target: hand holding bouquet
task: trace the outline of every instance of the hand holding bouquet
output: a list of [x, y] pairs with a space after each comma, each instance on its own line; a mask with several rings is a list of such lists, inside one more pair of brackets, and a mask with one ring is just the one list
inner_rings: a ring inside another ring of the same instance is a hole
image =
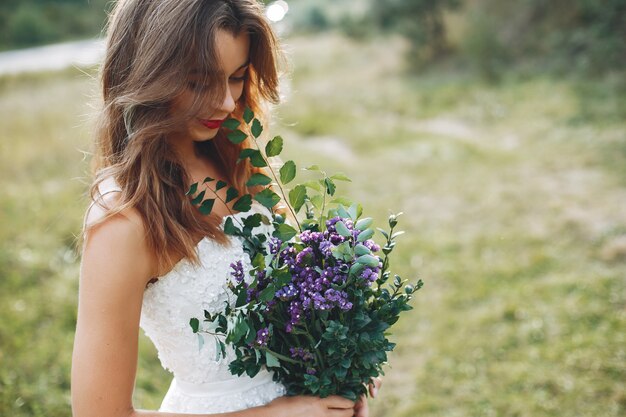
[[[286, 387], [289, 395], [313, 395], [324, 397], [336, 394], [354, 400], [367, 393], [366, 384], [373, 378], [383, 373], [382, 367], [395, 344], [388, 340], [388, 330], [398, 319], [401, 312], [411, 309], [409, 303], [415, 291], [422, 287], [421, 279], [413, 286], [396, 274], [391, 278], [389, 257], [401, 232], [395, 231], [399, 215], [391, 215], [388, 220], [389, 230], [378, 229], [385, 239], [382, 249], [373, 239], [375, 231], [372, 218], [362, 217], [361, 206], [335, 197], [335, 180], [350, 180], [342, 174], [328, 176], [315, 165], [306, 169], [320, 173], [321, 179], [293, 186], [287, 196], [283, 187], [295, 178], [296, 164], [288, 160], [280, 169], [280, 179], [270, 170], [283, 198], [267, 187], [253, 197], [270, 210], [282, 200], [287, 200], [298, 229], [291, 227], [279, 213], [269, 219], [257, 212], [239, 221], [228, 217], [224, 227], [225, 233], [241, 237], [252, 264], [252, 270], [245, 271], [242, 262], [232, 263], [232, 280], [229, 286], [237, 301], [233, 304], [227, 304], [224, 311], [216, 314], [206, 312], [202, 329], [198, 318], [191, 318], [190, 324], [194, 332], [226, 336], [216, 339], [219, 354], [225, 355], [226, 343], [234, 348], [237, 357], [228, 366], [233, 374], [255, 376], [264, 366], [274, 371], [274, 378]], [[257, 147], [242, 150], [240, 159], [249, 158], [254, 167], [268, 167], [268, 157], [277, 156], [282, 149], [282, 139], [278, 136], [267, 143], [264, 154], [256, 142], [263, 128], [250, 110], [246, 110], [244, 117]], [[239, 198], [232, 207], [239, 211], [250, 211], [252, 196], [240, 196], [229, 188], [227, 202]], [[238, 128], [240, 123], [233, 118], [225, 124], [232, 130], [228, 138], [235, 143], [241, 143], [248, 135]], [[274, 224], [273, 236], [251, 233], [261, 222]], [[273, 181], [269, 176], [259, 173], [252, 176], [248, 185], [268, 185]], [[204, 192], [193, 200], [207, 214], [214, 201], [204, 200]], [[305, 219], [299, 222], [297, 215], [304, 207]], [[189, 191], [189, 195], [197, 193], [197, 183]]]

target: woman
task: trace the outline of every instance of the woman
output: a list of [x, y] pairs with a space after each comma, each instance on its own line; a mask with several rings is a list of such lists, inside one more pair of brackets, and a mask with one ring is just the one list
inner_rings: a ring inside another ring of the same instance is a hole
[[[108, 46], [101, 75], [104, 101], [96, 144], [95, 179], [91, 189], [92, 201], [85, 218], [78, 315], [72, 366], [72, 403], [74, 416], [177, 416], [188, 415], [348, 417], [369, 415], [366, 401], [353, 402], [337, 396], [322, 399], [308, 396], [284, 397], [285, 388], [274, 382], [267, 370], [253, 378], [232, 376], [228, 370], [228, 360], [216, 361], [213, 343], [200, 347], [189, 326], [189, 318], [222, 308], [227, 293], [224, 287], [230, 262], [246, 259], [240, 242], [223, 234], [222, 226], [225, 216], [239, 216], [224, 202], [226, 188], [217, 191], [218, 198], [210, 216], [201, 215], [185, 194], [191, 184], [209, 177], [223, 180], [243, 194], [261, 191], [244, 185], [255, 170], [246, 160], [237, 164], [238, 151], [249, 144], [232, 145], [226, 138], [219, 124], [228, 117], [241, 118], [245, 106], [263, 116], [263, 102], [278, 103], [278, 44], [259, 4], [253, 0], [120, 0], [113, 11], [108, 30]], [[159, 412], [134, 410], [132, 403], [139, 325], [154, 342], [163, 366], [175, 374]], [[267, 210], [258, 204], [252, 210]]]

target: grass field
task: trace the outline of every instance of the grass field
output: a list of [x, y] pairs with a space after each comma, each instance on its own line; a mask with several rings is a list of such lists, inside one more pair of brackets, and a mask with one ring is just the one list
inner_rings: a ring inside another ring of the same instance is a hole
[[[332, 35], [287, 40], [294, 71], [285, 89], [286, 105], [277, 108], [273, 132], [286, 138], [286, 153], [302, 166], [317, 162], [330, 172], [343, 171], [354, 180], [339, 191], [363, 203], [366, 212], [383, 222], [390, 210], [405, 212], [400, 224], [408, 232], [400, 238], [392, 269], [407, 278], [421, 277], [427, 285], [416, 295], [415, 308], [401, 320], [393, 337], [399, 346], [392, 355], [380, 397], [371, 402], [375, 417], [450, 416], [620, 416], [626, 413], [626, 99], [623, 73], [593, 81], [562, 78], [505, 76], [499, 85], [486, 85], [468, 75], [450, 70], [407, 77], [402, 71], [400, 42], [386, 39], [360, 44]], [[72, 249], [85, 206], [90, 130], [96, 83], [86, 75], [70, 72], [0, 79], [0, 364], [0, 416], [69, 416], [69, 371], [76, 312], [78, 260]], [[160, 368], [152, 344], [142, 336], [135, 399], [135, 407], [157, 409], [171, 377]]]

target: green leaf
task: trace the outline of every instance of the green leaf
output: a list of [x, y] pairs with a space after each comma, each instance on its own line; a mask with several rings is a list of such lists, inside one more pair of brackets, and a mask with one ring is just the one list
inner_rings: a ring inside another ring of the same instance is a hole
[[298, 185], [292, 189], [289, 193], [289, 201], [296, 213], [300, 210], [300, 208], [304, 205], [306, 197], [306, 187], [302, 185]]
[[263, 130], [263, 128], [260, 121], [259, 120], [255, 118], [252, 124], [251, 128], [251, 132], [255, 138], [258, 138], [261, 134]]
[[391, 239], [394, 239], [401, 235], [405, 233], [404, 231], [400, 231], [396, 232], [391, 235]]
[[377, 257], [370, 255], [361, 255], [363, 256], [359, 256], [356, 260], [356, 262], [370, 267], [377, 267], [379, 264], [379, 260]]
[[226, 129], [233, 130], [237, 129], [240, 124], [240, 121], [234, 118], [229, 118], [222, 123], [222, 126], [226, 128]]
[[196, 318], [191, 318], [190, 321], [190, 326], [192, 327], [193, 333], [197, 333], [199, 329], [199, 320]]
[[330, 203], [335, 204], [342, 205], [346, 207], [349, 207], [352, 203], [352, 201], [344, 197], [336, 197], [330, 201], [332, 202]]
[[186, 194], [186, 195], [190, 196], [195, 194], [197, 191], [198, 187], [198, 183], [193, 183], [190, 187]]
[[250, 194], [246, 194], [238, 199], [233, 206], [233, 209], [240, 212], [246, 212], [250, 210], [251, 208], [252, 201], [252, 197]]
[[369, 248], [362, 244], [357, 244], [354, 249], [355, 250], [355, 254], [358, 256], [364, 255], [371, 254], [371, 252]]
[[278, 238], [279, 239], [284, 242], [288, 241], [296, 235], [297, 233], [296, 229], [286, 224], [281, 224], [277, 226], [276, 226], [274, 231], [273, 236]]
[[265, 148], [266, 156], [271, 157], [279, 155], [283, 149], [283, 140], [281, 136], [277, 136], [272, 139], [272, 140], [268, 142]]
[[336, 180], [351, 182], [351, 179], [344, 174], [342, 173], [336, 173], [330, 177], [331, 179]]
[[259, 301], [262, 302], [267, 302], [273, 299], [275, 295], [276, 291], [276, 288], [272, 285], [270, 285], [262, 291], [259, 296]]
[[247, 292], [245, 289], [241, 289], [238, 294], [236, 302], [235, 307], [240, 307], [246, 304], [247, 296]]
[[281, 200], [280, 196], [274, 193], [271, 189], [267, 188], [256, 194], [254, 199], [270, 210]]
[[354, 263], [350, 268], [350, 275], [353, 276], [358, 276], [364, 271], [365, 267], [365, 265], [360, 263]]
[[247, 137], [245, 133], [238, 129], [235, 130], [227, 134], [227, 137], [231, 143], [235, 144], [239, 144], [243, 142]]
[[304, 170], [315, 171], [320, 171], [320, 167], [317, 165], [312, 165], [303, 169], [306, 169]]
[[267, 368], [272, 367], [280, 367], [280, 363], [278, 359], [271, 353], [269, 351], [265, 351], [266, 363]]
[[259, 150], [250, 148], [246, 148], [240, 152], [239, 159], [242, 160], [246, 158], [250, 158], [251, 164], [256, 167], [266, 167], [267, 165], [264, 158]]
[[353, 221], [356, 221], [358, 217], [358, 207], [356, 203], [354, 204], [353, 204], [348, 208], [348, 212], [350, 216]]
[[385, 230], [381, 228], [377, 228], [378, 231], [387, 239], [389, 239], [389, 235]]
[[347, 227], [343, 221], [338, 221], [335, 225], [335, 227], [337, 231], [341, 236], [346, 237], [351, 237], [352, 233]]
[[355, 225], [355, 229], [360, 230], [364, 230], [368, 228], [372, 225], [373, 221], [373, 219], [368, 217], [369, 218], [363, 218], [357, 221]]
[[201, 203], [205, 195], [205, 190], [201, 191], [196, 197], [191, 200], [193, 201], [191, 201], [193, 205], [197, 205]]
[[338, 213], [340, 217], [345, 218], [350, 218], [350, 216], [343, 205], [339, 205], [337, 209], [337, 213]]
[[227, 183], [225, 181], [219, 180], [218, 182], [217, 180], [215, 191], [218, 191], [223, 188], [227, 186]]
[[371, 238], [374, 234], [374, 230], [370, 229], [367, 229], [363, 231], [358, 235], [357, 240], [358, 242], [362, 242], [366, 240]]
[[198, 349], [201, 350], [204, 345], [204, 337], [200, 334], [198, 332], [197, 336], [198, 340]]
[[335, 193], [336, 187], [333, 181], [329, 178], [325, 178], [324, 180], [326, 187], [327, 193], [332, 196]]
[[227, 191], [225, 203], [228, 203], [233, 200], [239, 196], [239, 193], [237, 189], [233, 187], [229, 187]]
[[209, 182], [214, 181], [214, 178], [209, 177], [207, 176], [203, 181], [203, 183], [205, 183]]
[[232, 217], [227, 217], [224, 224], [224, 233], [228, 235], [236, 236], [240, 234], [240, 230], [234, 223]]
[[289, 160], [280, 168], [280, 175], [281, 181], [283, 184], [287, 184], [295, 178], [296, 170], [296, 165], [293, 161]]
[[245, 227], [247, 227], [251, 229], [260, 226], [261, 222], [262, 215], [259, 213], [255, 213], [254, 215], [246, 217], [243, 221]]
[[267, 185], [271, 183], [272, 179], [269, 177], [263, 174], [259, 173], [254, 173], [250, 178], [246, 184], [246, 186]]
[[309, 198], [314, 207], [320, 210], [321, 210], [323, 203], [323, 197], [320, 195], [315, 195]]
[[208, 200], [204, 200], [199, 208], [200, 213], [204, 215], [209, 215], [212, 211], [214, 205], [215, 199], [206, 199]]
[[252, 110], [248, 107], [246, 107], [244, 111], [243, 116], [244, 121], [248, 124], [251, 122], [254, 117], [254, 114]]
[[321, 192], [321, 186], [318, 181], [314, 180], [310, 181], [308, 181], [302, 184], [303, 185], [308, 188], [310, 188], [316, 191]]

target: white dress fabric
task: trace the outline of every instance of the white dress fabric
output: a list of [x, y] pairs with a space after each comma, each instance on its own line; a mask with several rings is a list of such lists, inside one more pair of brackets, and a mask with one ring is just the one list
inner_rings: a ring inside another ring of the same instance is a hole
[[[215, 336], [203, 334], [204, 343], [200, 343], [198, 335], [193, 333], [188, 321], [193, 317], [204, 320], [204, 309], [212, 313], [224, 310], [226, 300], [235, 301], [227, 286], [230, 276], [230, 263], [241, 260], [246, 271], [251, 268], [249, 257], [244, 251], [240, 239], [230, 237], [230, 247], [223, 246], [207, 238], [200, 241], [197, 247], [201, 266], [195, 267], [186, 259], [181, 260], [171, 271], [148, 286], [144, 292], [140, 326], [156, 346], [162, 366], [174, 374], [174, 378], [159, 410], [165, 412], [194, 413], [217, 413], [235, 411], [266, 404], [272, 400], [285, 394], [285, 387], [272, 381], [272, 374], [265, 369], [252, 379], [245, 374], [240, 377], [232, 375], [227, 364], [235, 357], [232, 349], [227, 349], [227, 358], [217, 359], [217, 349]], [[262, 231], [271, 234], [271, 226], [261, 225], [252, 232]], [[258, 210], [266, 210], [262, 205], [254, 203]], [[241, 213], [236, 213], [233, 218], [243, 217]]]
[[[243, 375], [239, 377], [231, 374], [227, 365], [235, 357], [233, 351], [227, 347], [227, 357], [218, 359], [215, 336], [203, 334], [204, 343], [200, 343], [198, 334], [194, 334], [189, 323], [191, 318], [199, 318], [202, 327], [205, 309], [212, 313], [224, 310], [225, 300], [236, 301], [226, 286], [230, 278], [230, 263], [242, 260], [245, 272], [251, 268], [249, 256], [244, 252], [240, 238], [229, 236], [230, 246], [223, 246], [208, 238], [203, 239], [196, 245], [201, 265], [195, 268], [186, 258], [179, 261], [172, 270], [147, 286], [144, 292], [140, 322], [140, 326], [155, 345], [162, 367], [175, 375], [158, 411], [165, 412], [188, 413], [220, 413], [236, 411], [266, 404], [287, 392], [284, 386], [272, 381], [272, 374], [264, 369], [253, 378]], [[251, 209], [271, 217], [270, 211], [255, 201]], [[273, 226], [261, 224], [252, 233], [262, 232], [271, 235]], [[238, 213], [229, 216], [236, 220], [251, 213]]]

